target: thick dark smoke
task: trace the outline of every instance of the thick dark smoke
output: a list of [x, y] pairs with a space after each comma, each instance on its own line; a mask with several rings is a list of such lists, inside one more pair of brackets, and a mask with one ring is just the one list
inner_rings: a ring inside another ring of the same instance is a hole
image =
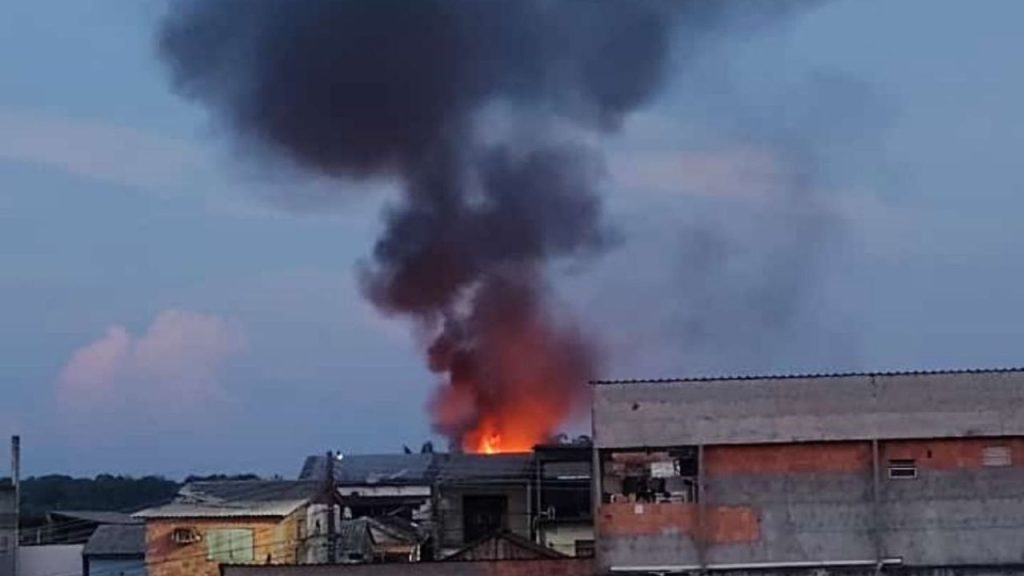
[[[660, 88], [676, 22], [687, 26], [690, 42], [719, 19], [726, 2], [671, 0], [195, 0], [175, 3], [161, 30], [160, 47], [179, 92], [208, 106], [241, 140], [318, 173], [344, 178], [389, 177], [403, 184], [404, 199], [385, 214], [385, 229], [362, 275], [367, 295], [381, 310], [408, 316], [434, 336], [428, 355], [431, 369], [448, 379], [434, 406], [438, 429], [474, 449], [483, 433], [513, 439], [516, 449], [545, 438], [576, 406], [594, 369], [593, 352], [570, 321], [551, 312], [544, 270], [550, 259], [583, 256], [600, 250], [608, 241], [596, 184], [598, 163], [589, 149], [549, 137], [556, 124], [599, 133], [617, 129], [625, 115], [650, 100]], [[536, 133], [496, 144], [484, 142], [479, 132], [486, 110], [504, 106], [538, 127]], [[515, 432], [531, 416], [542, 420], [530, 434]], [[536, 405], [555, 405], [538, 413]]]

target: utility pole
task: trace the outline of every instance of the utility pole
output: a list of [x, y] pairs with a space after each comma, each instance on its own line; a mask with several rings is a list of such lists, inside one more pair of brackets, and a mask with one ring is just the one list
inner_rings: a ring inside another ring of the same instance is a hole
[[14, 435], [11, 439], [11, 473], [12, 483], [14, 490], [14, 524], [13, 529], [14, 537], [12, 553], [13, 559], [14, 574], [17, 575], [19, 571], [20, 533], [20, 436]]
[[328, 451], [325, 474], [324, 499], [327, 506], [328, 513], [327, 524], [327, 548], [328, 564], [335, 564], [337, 556], [336, 543], [336, 534], [337, 530], [335, 512], [335, 484], [334, 477], [335, 456], [333, 451]]

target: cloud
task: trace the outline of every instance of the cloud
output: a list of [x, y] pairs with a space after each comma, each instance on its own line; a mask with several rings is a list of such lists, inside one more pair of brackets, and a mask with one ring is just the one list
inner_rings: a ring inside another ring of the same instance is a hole
[[203, 152], [187, 142], [154, 135], [133, 129], [89, 120], [46, 115], [33, 110], [0, 108], [0, 160], [38, 164], [56, 168], [75, 175], [139, 189], [166, 190], [169, 182], [179, 181], [183, 174], [189, 174], [203, 167]]
[[787, 169], [770, 150], [751, 147], [737, 146], [729, 149], [717, 150], [696, 150], [656, 149], [633, 151], [617, 155], [610, 163], [609, 170], [615, 185], [624, 188], [658, 194], [675, 195], [679, 194], [739, 197], [757, 197], [770, 193], [771, 189], [787, 178]]
[[57, 388], [58, 404], [65, 415], [109, 416], [136, 416], [173, 422], [180, 417], [213, 405], [228, 398], [219, 378], [229, 359], [246, 348], [245, 335], [237, 325], [219, 317], [178, 310], [167, 310], [159, 313], [143, 335], [135, 337], [123, 326], [110, 326], [105, 335], [75, 351], [59, 376]]

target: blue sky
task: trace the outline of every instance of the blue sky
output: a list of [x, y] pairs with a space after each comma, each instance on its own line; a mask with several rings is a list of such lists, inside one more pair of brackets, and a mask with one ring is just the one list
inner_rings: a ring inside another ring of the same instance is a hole
[[[400, 322], [379, 317], [359, 296], [352, 271], [372, 246], [387, 185], [318, 210], [284, 210], [262, 200], [282, 193], [320, 195], [345, 183], [323, 182], [245, 162], [198, 108], [172, 95], [152, 46], [160, 1], [20, 1], [8, 6], [0, 30], [0, 434], [22, 433], [28, 473], [253, 471], [294, 475], [306, 454], [330, 449], [391, 452], [431, 436], [425, 405], [433, 382], [420, 363], [417, 343]], [[556, 270], [559, 293], [605, 348], [604, 374], [633, 377], [715, 373], [980, 367], [1020, 365], [1024, 238], [1021, 234], [1024, 74], [1017, 60], [1024, 47], [1016, 26], [1024, 17], [1024, 4], [1010, 0], [975, 3], [941, 0], [833, 1], [767, 32], [724, 38], [687, 66], [680, 62], [661, 98], [629, 119], [621, 133], [602, 142], [609, 174], [604, 186], [611, 219], [624, 234], [621, 246], [588, 266]]]

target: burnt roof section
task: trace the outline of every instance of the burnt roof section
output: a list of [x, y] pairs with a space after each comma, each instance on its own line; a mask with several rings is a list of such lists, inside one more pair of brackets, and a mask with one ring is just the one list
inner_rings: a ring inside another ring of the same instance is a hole
[[144, 557], [146, 551], [145, 528], [144, 524], [111, 524], [99, 526], [93, 533], [85, 545], [82, 554], [89, 556]]
[[826, 378], [887, 377], [937, 375], [978, 374], [992, 374], [1024, 372], [1024, 367], [1008, 367], [1004, 368], [957, 369], [916, 370], [864, 372], [804, 373], [757, 375], [708, 376], [625, 379], [601, 379], [591, 381], [591, 385], [644, 384], [732, 381], [775, 380]]
[[[415, 484], [419, 485], [430, 484], [436, 475], [436, 454], [378, 454], [376, 455], [346, 455], [333, 462], [335, 483], [341, 485], [403, 485]], [[300, 474], [301, 480], [323, 480], [326, 475], [327, 455], [307, 457]]]
[[496, 454], [492, 455], [474, 454], [449, 454], [440, 467], [438, 474], [438, 481], [444, 483], [493, 483], [526, 482], [532, 478], [533, 466], [533, 458], [531, 453], [521, 454]]
[[460, 561], [488, 559], [493, 560], [503, 560], [508, 558], [500, 558], [502, 544], [506, 544], [520, 551], [516, 556], [515, 560], [538, 559], [564, 559], [570, 557], [557, 551], [539, 544], [506, 530], [502, 530], [471, 543], [444, 558], [445, 561]]

